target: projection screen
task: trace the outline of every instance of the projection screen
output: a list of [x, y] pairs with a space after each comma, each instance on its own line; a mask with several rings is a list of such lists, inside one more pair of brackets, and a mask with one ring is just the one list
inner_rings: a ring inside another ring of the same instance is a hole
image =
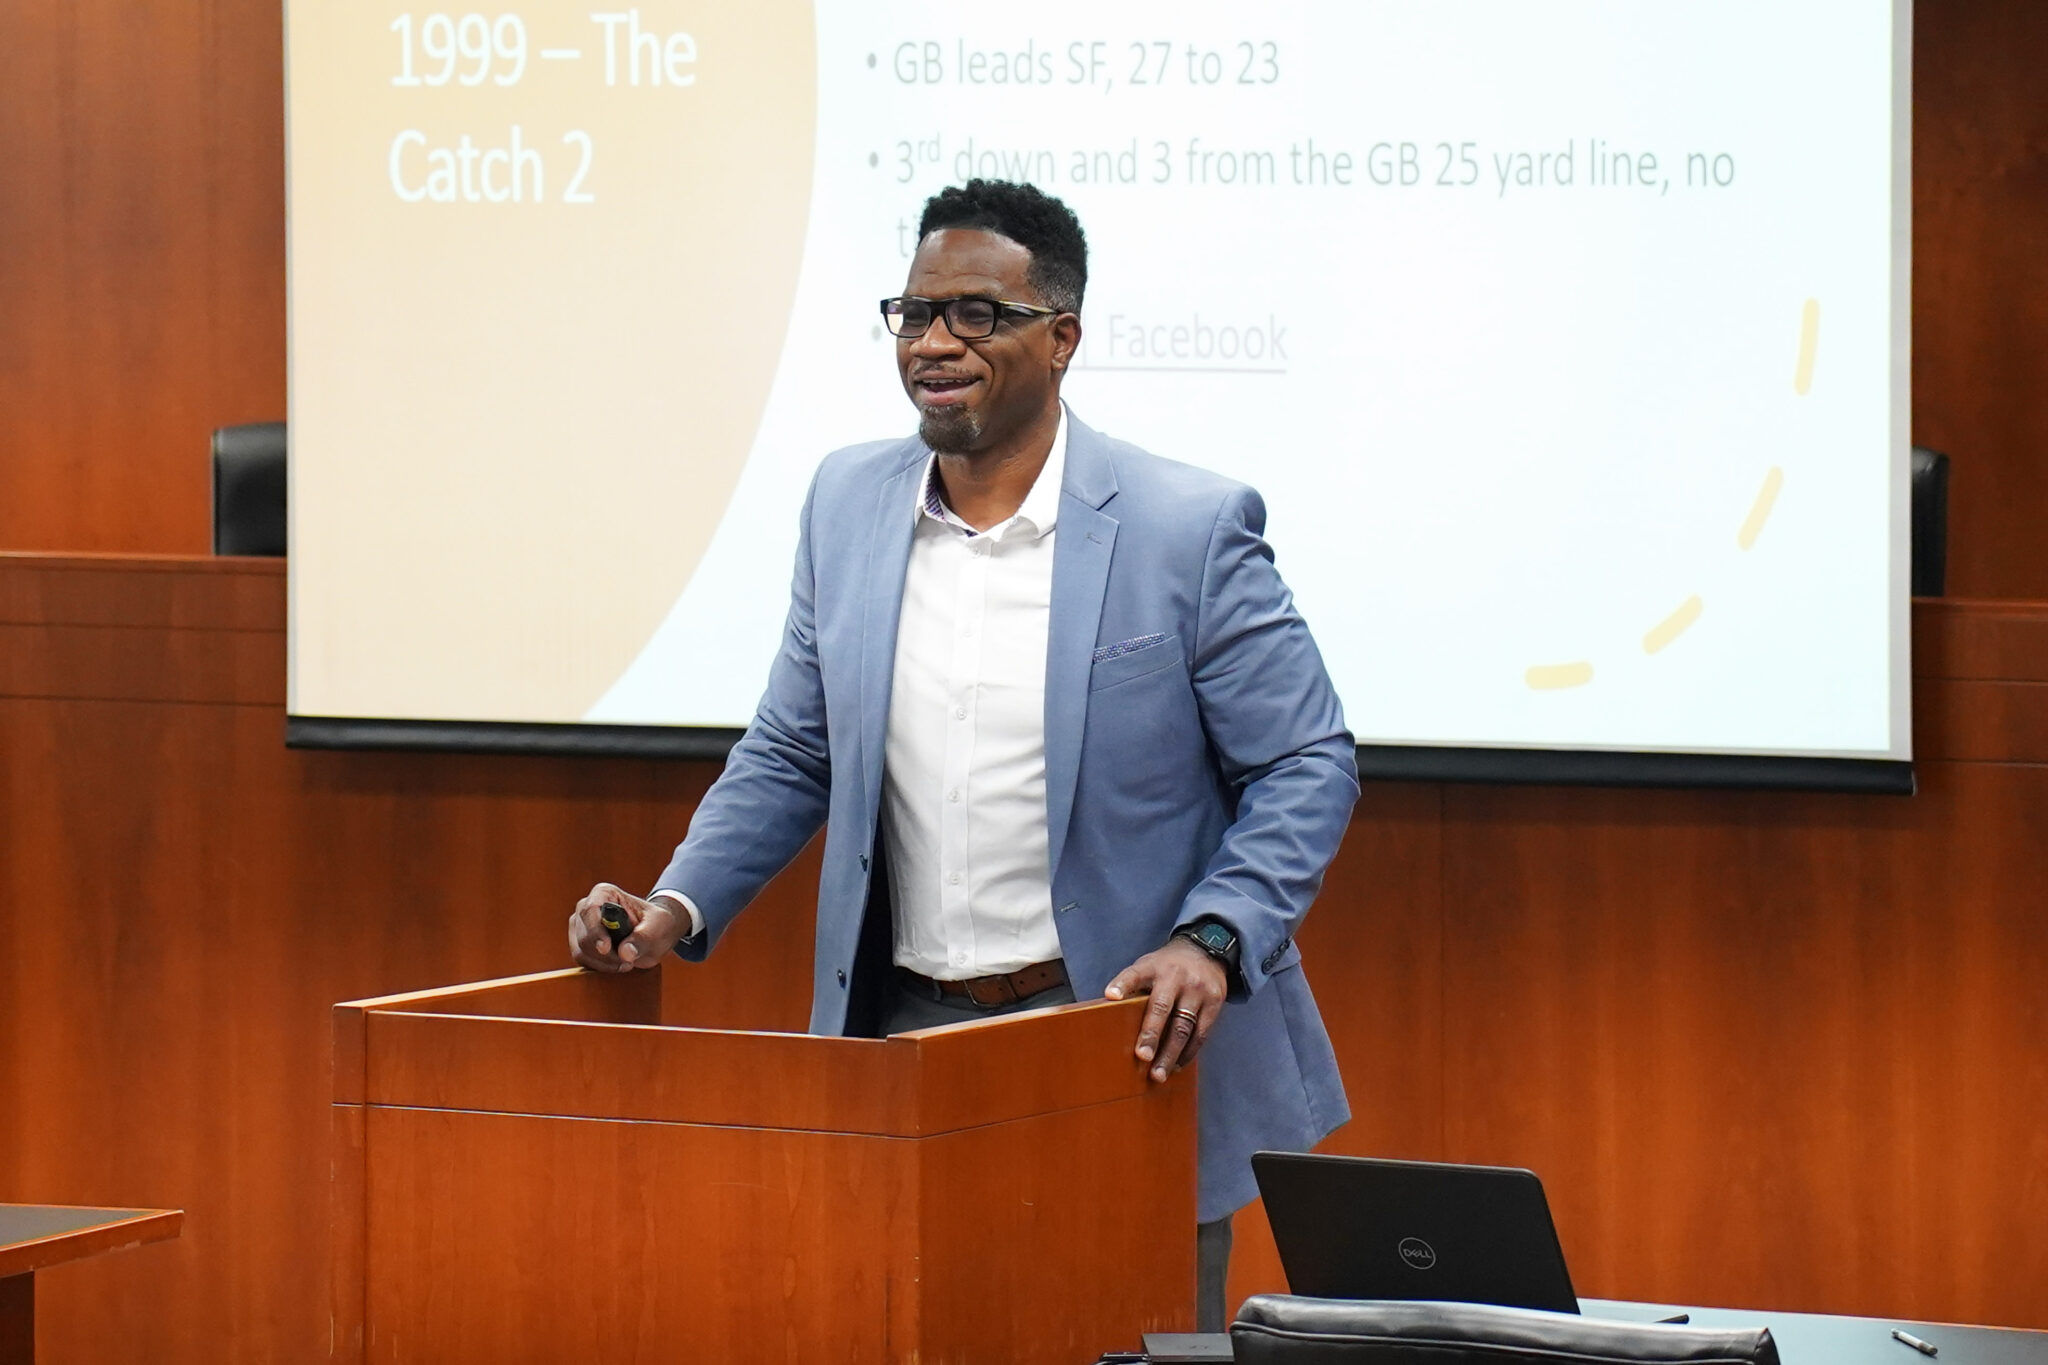
[[799, 508], [812, 470], [834, 447], [915, 430], [875, 301], [901, 290], [923, 199], [972, 175], [1031, 180], [1076, 208], [1092, 246], [1082, 348], [1063, 395], [1092, 427], [1258, 487], [1278, 562], [1323, 650], [1370, 772], [1899, 787], [1910, 780], [1908, 644], [1909, 5], [1845, 0], [1330, 0], [974, 6], [786, 0], [436, 10], [363, 0], [290, 0], [287, 11], [290, 424], [290, 731], [293, 743], [713, 752], [750, 718], [783, 626]]

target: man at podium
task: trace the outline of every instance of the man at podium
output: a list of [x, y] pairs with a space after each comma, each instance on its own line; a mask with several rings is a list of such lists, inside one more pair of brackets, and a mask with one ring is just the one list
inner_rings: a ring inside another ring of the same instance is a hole
[[[1084, 998], [1150, 993], [1135, 1051], [1159, 1081], [1199, 1055], [1198, 1321], [1220, 1331], [1231, 1212], [1256, 1196], [1248, 1158], [1258, 1148], [1306, 1149], [1349, 1117], [1336, 1063], [1292, 939], [1339, 844], [1357, 794], [1353, 741], [1319, 654], [1263, 539], [1264, 505], [1254, 490], [1096, 433], [1064, 407], [1059, 388], [1080, 341], [1087, 247], [1066, 205], [1028, 185], [975, 180], [928, 201], [904, 292], [880, 305], [919, 424], [915, 436], [843, 448], [822, 461], [804, 507], [786, 630], [757, 713], [648, 898], [600, 883], [570, 916], [571, 955], [593, 971], [649, 969], [670, 951], [696, 961], [824, 823], [810, 1031], [877, 1036]], [[624, 904], [635, 927], [614, 953], [598, 919], [606, 901]]]

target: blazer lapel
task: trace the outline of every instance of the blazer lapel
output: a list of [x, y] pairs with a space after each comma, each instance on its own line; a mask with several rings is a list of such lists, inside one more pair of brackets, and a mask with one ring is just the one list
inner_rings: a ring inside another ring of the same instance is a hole
[[872, 510], [863, 619], [860, 680], [861, 760], [867, 815], [871, 826], [879, 811], [887, 721], [892, 686], [895, 649], [906, 572], [915, 523], [913, 498], [928, 461], [920, 444], [912, 440], [910, 452], [919, 455], [881, 485]]
[[1045, 759], [1050, 875], [1056, 879], [1076, 792], [1091, 668], [1119, 521], [1101, 510], [1118, 489], [1105, 440], [1069, 414], [1065, 477], [1055, 534], [1045, 694]]

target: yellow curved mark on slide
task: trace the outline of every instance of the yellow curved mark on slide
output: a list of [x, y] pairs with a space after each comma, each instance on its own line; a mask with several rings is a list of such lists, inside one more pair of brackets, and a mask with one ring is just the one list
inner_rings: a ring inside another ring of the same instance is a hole
[[1703, 601], [1698, 595], [1693, 595], [1643, 637], [1642, 645], [1645, 652], [1653, 655], [1662, 650], [1699, 619], [1703, 609]]
[[1810, 297], [1802, 308], [1801, 337], [1794, 377], [1795, 392], [1804, 397], [1810, 392], [1817, 348], [1819, 321], [1819, 301]]
[[1538, 690], [1555, 690], [1583, 686], [1593, 679], [1593, 667], [1590, 662], [1580, 661], [1561, 665], [1542, 665], [1532, 666], [1526, 671], [1525, 680], [1528, 687]]
[[[1820, 311], [1818, 298], [1808, 298], [1802, 309], [1800, 341], [1794, 379], [1795, 392], [1802, 397], [1810, 393], [1817, 351]], [[1745, 552], [1754, 546], [1774, 507], [1784, 481], [1782, 467], [1771, 467], [1738, 532], [1738, 545]], [[1642, 637], [1642, 648], [1653, 656], [1672, 643], [1702, 616], [1703, 598], [1694, 594]], [[1592, 682], [1594, 671], [1590, 660], [1564, 664], [1531, 666], [1525, 673], [1526, 686], [1534, 690], [1560, 690], [1582, 686]]]
[[1738, 533], [1738, 545], [1745, 551], [1753, 547], [1773, 508], [1783, 483], [1783, 472], [1781, 467], [1773, 467], [1768, 471], [1761, 488]]

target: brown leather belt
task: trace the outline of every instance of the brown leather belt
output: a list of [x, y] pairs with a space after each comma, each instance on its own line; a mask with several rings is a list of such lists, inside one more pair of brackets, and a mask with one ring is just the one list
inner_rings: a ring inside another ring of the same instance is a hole
[[1066, 983], [1068, 979], [1063, 960], [1056, 959], [1027, 966], [1012, 972], [958, 980], [937, 980], [904, 968], [898, 968], [902, 975], [932, 993], [934, 999], [944, 996], [964, 997], [977, 1006], [992, 1007], [1015, 1002]]

